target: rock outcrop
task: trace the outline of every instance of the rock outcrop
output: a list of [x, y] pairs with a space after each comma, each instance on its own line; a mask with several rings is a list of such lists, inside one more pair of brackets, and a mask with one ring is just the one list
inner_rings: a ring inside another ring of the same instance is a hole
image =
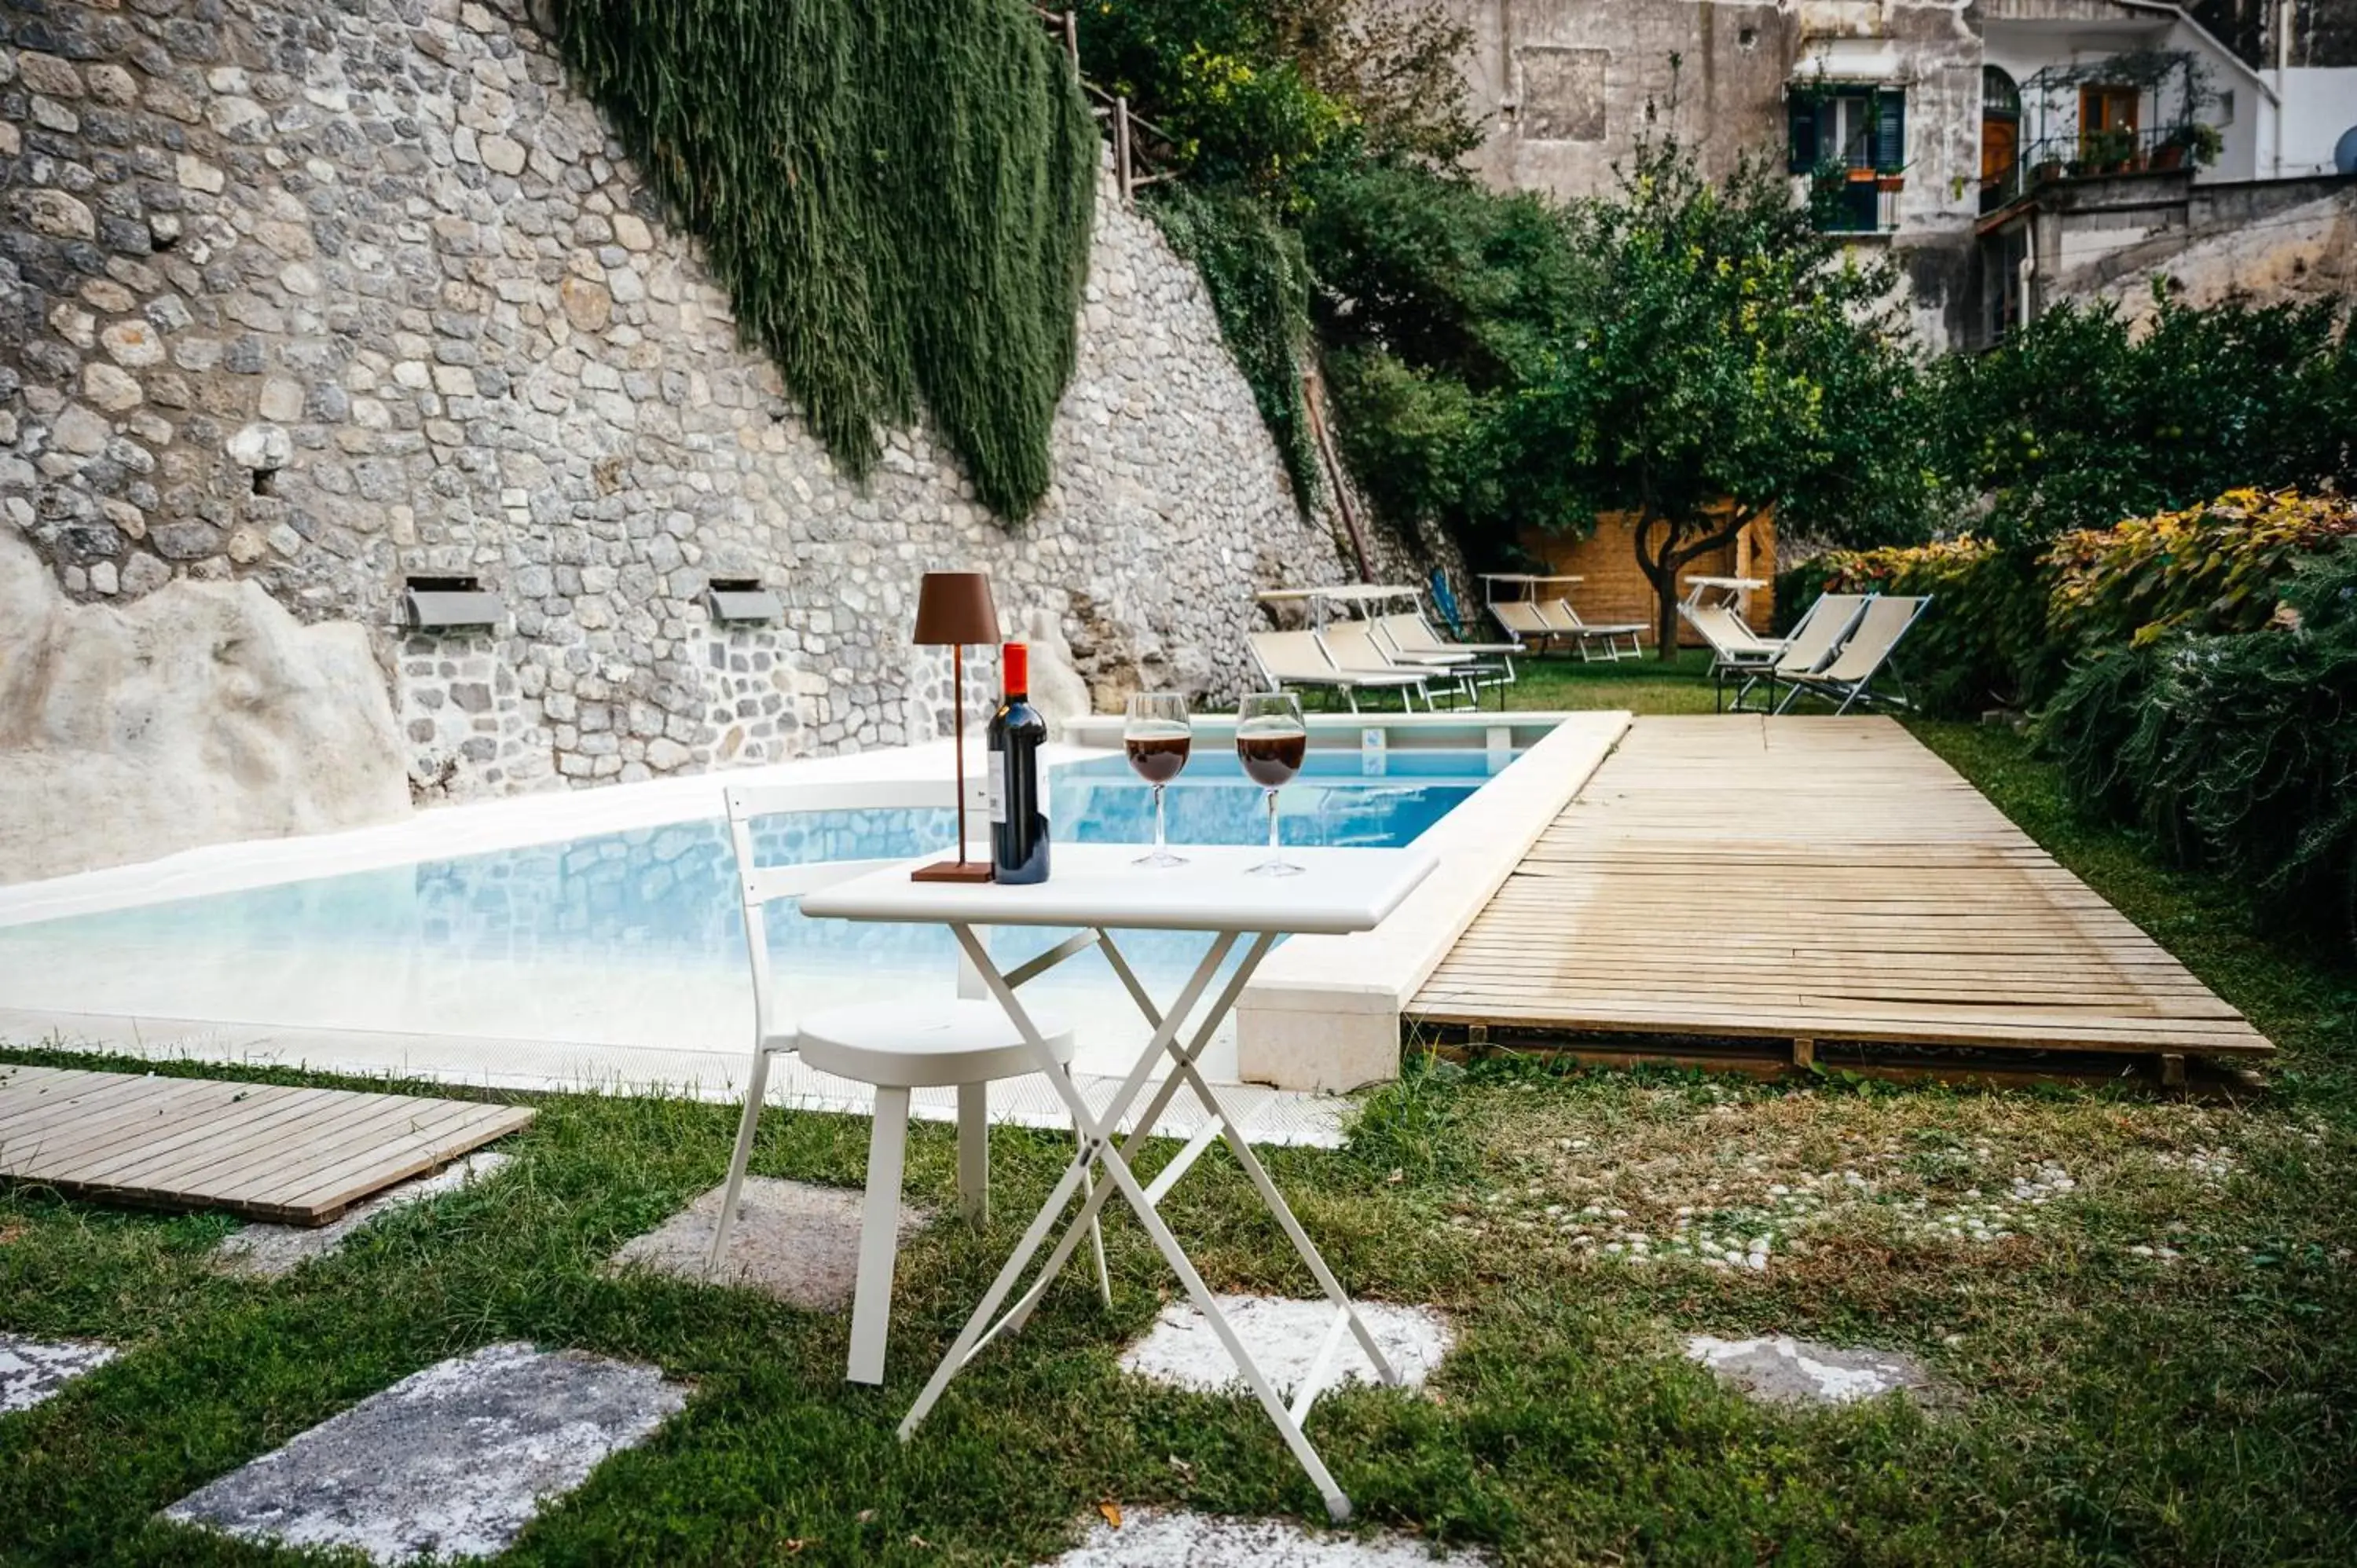
[[32, 547], [11, 532], [0, 531], [0, 884], [141, 860], [205, 843], [350, 827], [401, 816], [410, 810], [404, 760], [383, 682], [362, 628], [344, 622], [302, 627], [254, 583], [178, 581], [123, 607], [70, 604]]

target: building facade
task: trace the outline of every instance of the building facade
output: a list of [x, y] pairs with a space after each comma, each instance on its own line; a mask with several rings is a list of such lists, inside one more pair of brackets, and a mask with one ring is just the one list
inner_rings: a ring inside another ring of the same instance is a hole
[[1989, 216], [2034, 198], [2041, 182], [2155, 175], [2154, 202], [2186, 202], [2188, 187], [2329, 175], [2335, 144], [2357, 113], [2357, 0], [2213, 0], [2196, 8], [2131, 0], [1460, 0], [1476, 40], [1467, 74], [1491, 132], [1472, 164], [1491, 184], [1574, 198], [1603, 194], [1644, 135], [1674, 133], [1717, 177], [1748, 156], [1779, 158], [1796, 180], [1828, 185], [1823, 221], [1861, 245], [1887, 249], [1901, 271], [1920, 333], [1934, 345], [1966, 346], [1988, 340], [2019, 317], [2021, 245], [1990, 242]]

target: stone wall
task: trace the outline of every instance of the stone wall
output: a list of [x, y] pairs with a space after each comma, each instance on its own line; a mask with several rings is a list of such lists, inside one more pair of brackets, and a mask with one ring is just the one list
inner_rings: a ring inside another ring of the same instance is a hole
[[[2056, 279], [2051, 298], [2109, 298], [2118, 302], [2132, 318], [2143, 318], [2154, 310], [2153, 283], [2162, 279], [2171, 296], [2190, 306], [2204, 307], [2238, 298], [2268, 305], [2328, 301], [2345, 307], [2357, 304], [2357, 179], [2272, 182], [2246, 188], [2198, 188], [2190, 222], [2168, 234], [2103, 254]], [[2278, 198], [2284, 204], [2260, 210], [2233, 199], [2245, 191]]]
[[[1033, 626], [1106, 704], [1143, 682], [1224, 696], [1242, 687], [1255, 587], [1341, 576], [1333, 531], [1294, 511], [1273, 446], [1223, 347], [1201, 285], [1142, 218], [1102, 198], [1078, 368], [1053, 431], [1057, 484], [1037, 515], [1012, 527], [985, 514], [945, 452], [922, 430], [896, 432], [865, 488], [838, 472], [802, 427], [767, 360], [737, 346], [727, 300], [564, 72], [523, 0], [15, 0], [0, 17], [0, 507], [77, 600], [135, 600], [176, 579], [253, 581], [303, 620], [352, 619], [368, 628], [393, 693], [413, 789], [421, 800], [614, 779], [931, 737], [948, 718], [947, 657], [906, 646], [917, 576], [931, 566], [988, 570], [1010, 630]], [[475, 578], [507, 607], [487, 633], [423, 638], [403, 632], [403, 586], [414, 576]], [[759, 578], [784, 600], [780, 624], [716, 629], [699, 603], [711, 577]]]

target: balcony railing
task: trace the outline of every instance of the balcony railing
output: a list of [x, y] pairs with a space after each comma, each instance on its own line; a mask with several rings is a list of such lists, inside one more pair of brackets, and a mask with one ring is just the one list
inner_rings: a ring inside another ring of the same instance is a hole
[[2122, 130], [2091, 132], [2047, 137], [2026, 146], [2002, 178], [1982, 181], [1980, 205], [1984, 214], [2009, 205], [2040, 185], [2056, 181], [2202, 166], [2215, 159], [2217, 132], [2207, 125], [2188, 124], [2137, 131]]
[[1899, 228], [1900, 198], [1904, 185], [1904, 174], [1835, 168], [1820, 170], [1812, 206], [1817, 228], [1823, 232], [1849, 234], [1887, 233]]

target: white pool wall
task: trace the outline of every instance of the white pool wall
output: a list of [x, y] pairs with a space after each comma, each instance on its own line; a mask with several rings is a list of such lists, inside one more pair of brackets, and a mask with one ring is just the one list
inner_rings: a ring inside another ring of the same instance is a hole
[[[1526, 718], [1544, 721], [1535, 737], [1516, 743], [1523, 755], [1419, 837], [1418, 844], [1437, 853], [1438, 868], [1393, 915], [1373, 930], [1347, 937], [1308, 936], [1294, 938], [1273, 952], [1240, 998], [1237, 1012], [1237, 1069], [1243, 1080], [1290, 1090], [1343, 1092], [1398, 1076], [1403, 1012], [1468, 927], [1626, 733], [1633, 716], [1624, 711], [1512, 715], [1518, 729]], [[1414, 715], [1462, 722], [1472, 715]], [[1387, 743], [1401, 746], [1410, 736], [1394, 733]], [[1417, 738], [1437, 744], [1437, 726]]]

